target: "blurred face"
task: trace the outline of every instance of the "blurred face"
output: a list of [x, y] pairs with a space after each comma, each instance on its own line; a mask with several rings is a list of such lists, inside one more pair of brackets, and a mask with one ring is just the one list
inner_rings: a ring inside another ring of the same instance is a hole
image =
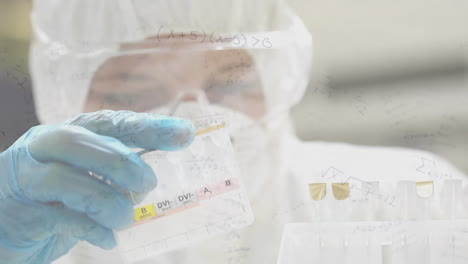
[[[121, 110], [127, 110], [142, 112], [169, 104], [174, 101], [180, 93], [190, 94], [195, 91], [203, 91], [210, 103], [222, 106], [242, 112], [257, 120], [264, 115], [266, 110], [262, 86], [252, 58], [246, 51], [239, 49], [215, 50], [203, 49], [202, 44], [191, 42], [187, 40], [161, 37], [160, 40], [149, 38], [144, 42], [121, 45], [121, 50], [127, 52], [138, 51], [138, 54], [124, 55], [111, 58], [101, 65], [92, 79], [86, 105], [85, 112], [95, 111], [104, 109]], [[165, 49], [146, 53], [140, 53], [145, 49], [159, 49]], [[190, 96], [184, 96], [185, 100], [191, 100]]]

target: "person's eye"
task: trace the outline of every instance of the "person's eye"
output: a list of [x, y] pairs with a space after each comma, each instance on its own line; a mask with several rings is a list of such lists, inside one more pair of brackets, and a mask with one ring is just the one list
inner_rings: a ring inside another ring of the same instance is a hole
[[253, 65], [250, 63], [246, 63], [240, 62], [242, 63], [227, 64], [222, 67], [221, 66], [217, 72], [217, 74], [227, 74], [235, 72], [249, 72], [253, 70]]
[[135, 81], [152, 81], [154, 78], [146, 74], [131, 73], [127, 72], [123, 72], [121, 73], [115, 73], [110, 76], [111, 80], [112, 79], [118, 80], [126, 82]]
[[227, 80], [223, 81], [219, 81], [211, 82], [205, 89], [206, 93], [218, 94], [231, 95], [239, 94], [251, 91], [252, 90], [257, 90], [257, 83], [255, 82], [243, 80]]

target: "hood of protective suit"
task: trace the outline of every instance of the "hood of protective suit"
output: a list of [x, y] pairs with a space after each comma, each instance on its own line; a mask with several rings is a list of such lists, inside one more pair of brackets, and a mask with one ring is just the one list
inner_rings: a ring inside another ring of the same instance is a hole
[[195, 34], [213, 49], [218, 49], [216, 40], [220, 35], [234, 39], [236, 49], [245, 49], [252, 57], [258, 70], [270, 114], [285, 111], [300, 100], [307, 85], [311, 55], [311, 36], [297, 16], [281, 1], [265, 0], [256, 1], [208, 0], [187, 1], [183, 0], [73, 0], [69, 1], [41, 0], [34, 2], [32, 17], [34, 36], [30, 54], [30, 66], [33, 82], [33, 88], [38, 117], [42, 123], [51, 123], [62, 122], [83, 111], [91, 81], [96, 71], [106, 60], [119, 54], [119, 48], [123, 43], [136, 42], [152, 37], [178, 33]]

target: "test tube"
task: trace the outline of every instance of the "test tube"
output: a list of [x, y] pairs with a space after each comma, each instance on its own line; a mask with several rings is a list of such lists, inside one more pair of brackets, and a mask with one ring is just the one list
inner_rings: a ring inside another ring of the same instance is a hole
[[406, 220], [411, 220], [415, 218], [414, 211], [416, 204], [415, 186], [415, 182], [405, 181], [400, 181], [397, 186], [397, 191], [399, 214], [397, 215], [397, 219]]
[[375, 211], [381, 210], [377, 203], [380, 199], [375, 199], [376, 195], [378, 192], [378, 182], [362, 182], [350, 190], [353, 192], [350, 195], [351, 200], [350, 217], [352, 221], [371, 221], [375, 220], [375, 215], [379, 213]]
[[365, 220], [374, 220], [372, 221], [381, 220], [384, 216], [384, 206], [382, 206], [382, 200], [377, 198], [376, 198], [380, 191], [380, 189], [379, 182], [368, 182], [370, 189], [370, 194], [368, 195], [367, 202], [367, 208], [368, 212], [367, 215], [368, 219]]
[[442, 188], [440, 200], [440, 208], [442, 212], [442, 219], [450, 219], [452, 220], [458, 217], [458, 206], [461, 202], [463, 197], [462, 196], [462, 180], [454, 180], [445, 180]]
[[331, 209], [332, 209], [334, 217], [334, 221], [347, 222], [350, 217], [350, 213], [352, 204], [350, 197], [350, 187], [348, 182], [344, 182], [342, 183], [332, 183], [332, 190], [333, 196]]
[[415, 205], [416, 219], [425, 220], [432, 219], [432, 210], [434, 198], [434, 181], [425, 181], [423, 182], [416, 182], [416, 201]]

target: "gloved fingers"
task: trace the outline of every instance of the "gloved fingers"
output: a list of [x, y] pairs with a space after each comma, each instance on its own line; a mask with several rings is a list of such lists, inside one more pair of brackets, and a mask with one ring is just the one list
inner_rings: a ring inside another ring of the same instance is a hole
[[[117, 244], [113, 231], [110, 229], [99, 227], [97, 226], [96, 228], [85, 234], [79, 237], [82, 240], [84, 240], [90, 243], [103, 249], [108, 250], [113, 249]], [[95, 230], [100, 230], [99, 232]]]
[[65, 164], [54, 162], [37, 172], [38, 174], [26, 181], [19, 181], [20, 188], [23, 190], [24, 195], [30, 199], [45, 203], [56, 202], [60, 202], [68, 208], [86, 215], [102, 226], [112, 229], [121, 229], [130, 226], [134, 221], [134, 216], [133, 203], [129, 200], [125, 194], [121, 193], [111, 186], [95, 178], [91, 177], [82, 171]]
[[148, 113], [137, 113], [129, 111], [118, 111], [104, 110], [91, 113], [83, 114], [67, 122], [66, 124], [81, 126], [86, 128], [98, 134], [113, 137], [118, 139], [129, 147], [137, 147], [145, 149], [155, 149], [168, 151], [181, 149], [189, 145], [193, 140], [195, 136], [195, 128], [192, 122], [187, 120]]
[[53, 261], [68, 253], [69, 251], [81, 241], [86, 241], [91, 244], [99, 247], [105, 250], [109, 250], [115, 247], [116, 243], [113, 234], [110, 229], [107, 236], [98, 237], [102, 234], [101, 232], [91, 231], [91, 237], [88, 238], [87, 236], [79, 238], [68, 235], [56, 235], [55, 245], [52, 250], [50, 257], [50, 260]]
[[66, 235], [55, 235], [50, 241], [48, 246], [50, 249], [49, 262], [54, 261], [60, 257], [65, 255], [66, 254], [78, 243], [80, 239]]
[[96, 246], [106, 249], [113, 249], [116, 245], [116, 241], [112, 230], [97, 223], [85, 215], [65, 208], [59, 208], [57, 207], [55, 211], [56, 223], [54, 227], [54, 233], [57, 235], [57, 239], [64, 243], [70, 244], [79, 240], [84, 240]]
[[62, 126], [49, 132], [42, 134], [29, 143], [28, 149], [32, 157], [38, 161], [46, 163], [49, 162], [62, 162], [84, 170], [93, 172], [104, 177], [124, 189], [139, 193], [146, 193], [155, 188], [157, 184], [157, 179], [151, 167], [147, 164], [133, 151], [116, 139], [111, 137], [104, 136], [96, 134], [84, 128], [76, 126]]

